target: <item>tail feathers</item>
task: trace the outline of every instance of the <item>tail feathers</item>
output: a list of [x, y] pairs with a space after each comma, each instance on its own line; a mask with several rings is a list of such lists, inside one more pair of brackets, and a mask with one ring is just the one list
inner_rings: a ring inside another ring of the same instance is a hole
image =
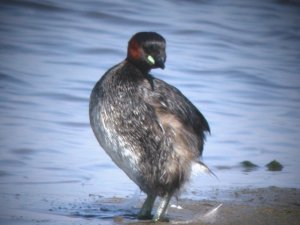
[[214, 176], [215, 178], [219, 180], [215, 173], [213, 173], [211, 169], [209, 169], [207, 165], [206, 166], [203, 162], [199, 161], [197, 161], [193, 163], [192, 168], [192, 175], [200, 175], [198, 174], [204, 173]]

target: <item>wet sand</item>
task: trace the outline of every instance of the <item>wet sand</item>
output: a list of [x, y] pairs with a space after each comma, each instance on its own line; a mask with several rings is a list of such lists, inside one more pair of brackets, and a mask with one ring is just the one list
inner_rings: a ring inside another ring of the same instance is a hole
[[[169, 216], [171, 220], [169, 223], [160, 223], [163, 224], [196, 224], [203, 225], [207, 224], [230, 225], [234, 224], [253, 225], [253, 224], [260, 225], [273, 224], [271, 225], [295, 224], [300, 225], [300, 189], [269, 187], [270, 188], [247, 189], [243, 189], [222, 191], [221, 198], [226, 198], [226, 200], [202, 200], [196, 201], [185, 199], [179, 200], [178, 203], [183, 209], [178, 209], [172, 206], [169, 210]], [[137, 222], [136, 224], [142, 224], [144, 223]]]
[[[288, 188], [269, 187], [269, 188], [218, 190], [208, 194], [208, 199], [194, 200], [180, 198], [177, 202], [175, 198], [171, 203], [171, 206], [168, 211], [170, 222], [161, 224], [216, 224], [220, 225], [235, 224], [258, 224], [281, 224], [300, 224], [300, 189]], [[51, 199], [40, 196], [30, 202], [31, 196], [9, 196], [1, 195], [0, 220], [0, 224], [105, 224], [154, 224], [150, 221], [138, 221], [135, 216], [143, 200], [142, 198], [120, 198], [116, 197], [108, 198], [102, 196], [90, 194], [87, 199], [58, 199], [55, 197]], [[5, 201], [9, 202], [22, 200], [22, 198], [29, 203], [21, 205], [3, 204]]]
[[[182, 200], [182, 206], [184, 209], [189, 210], [190, 221], [181, 224], [215, 224], [222, 225], [237, 224], [250, 225], [257, 224], [255, 225], [266, 224], [300, 224], [300, 189], [293, 189], [270, 187], [269, 188], [251, 189], [244, 189], [227, 191], [224, 195], [230, 197], [226, 199], [228, 200], [216, 201], [209, 200], [201, 201]], [[181, 220], [186, 220], [188, 216], [188, 212], [181, 211], [184, 216]], [[172, 214], [170, 210], [170, 215], [177, 216]], [[204, 213], [199, 212], [200, 210]]]

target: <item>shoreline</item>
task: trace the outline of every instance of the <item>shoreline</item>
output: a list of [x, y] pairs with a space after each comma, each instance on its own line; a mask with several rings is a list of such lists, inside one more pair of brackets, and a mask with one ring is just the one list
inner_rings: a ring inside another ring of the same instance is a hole
[[[169, 223], [157, 223], [160, 224], [194, 224], [205, 225], [209, 224], [226, 225], [232, 224], [255, 225], [273, 224], [278, 225], [286, 224], [293, 225], [299, 224], [300, 218], [300, 189], [292, 188], [266, 187], [268, 188], [244, 188], [225, 190], [220, 189], [213, 199], [210, 193], [206, 199], [194, 200], [182, 198], [172, 200], [168, 211]], [[144, 199], [136, 196], [123, 198], [124, 197], [113, 197], [109, 198], [98, 195], [91, 194], [86, 198], [66, 198], [55, 196], [46, 200], [44, 195], [35, 196], [34, 193], [15, 195], [8, 195], [0, 192], [0, 198], [1, 202], [10, 202], [6, 206], [4, 203], [0, 208], [0, 224], [13, 224], [17, 225], [38, 224], [44, 225], [49, 224], [83, 224], [87, 223], [93, 225], [100, 224], [104, 225], [135, 224], [154, 224], [150, 221], [139, 221], [135, 217]], [[36, 204], [23, 204], [31, 201]]]
[[[220, 199], [210, 200], [203, 200], [195, 201], [186, 199], [182, 199], [182, 207], [190, 210], [190, 221], [182, 221], [175, 224], [209, 224], [228, 225], [233, 224], [254, 225], [252, 224], [261, 225], [270, 224], [275, 225], [290, 224], [299, 224], [300, 218], [300, 189], [292, 188], [279, 188], [274, 186], [266, 188], [246, 188], [229, 190], [225, 190], [220, 194]], [[180, 215], [176, 212], [171, 210], [169, 215], [176, 216]], [[186, 214], [183, 218], [186, 219], [187, 211]], [[225, 196], [226, 200], [222, 200]]]

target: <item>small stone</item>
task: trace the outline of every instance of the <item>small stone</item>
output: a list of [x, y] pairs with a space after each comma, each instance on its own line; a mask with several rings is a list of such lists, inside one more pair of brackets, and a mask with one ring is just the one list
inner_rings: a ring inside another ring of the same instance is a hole
[[241, 164], [245, 169], [250, 170], [257, 168], [258, 166], [250, 161], [246, 160], [242, 162], [241, 163]]
[[271, 163], [266, 164], [266, 168], [267, 167], [269, 171], [281, 171], [283, 168], [282, 163], [281, 165], [278, 161], [274, 160], [270, 162]]

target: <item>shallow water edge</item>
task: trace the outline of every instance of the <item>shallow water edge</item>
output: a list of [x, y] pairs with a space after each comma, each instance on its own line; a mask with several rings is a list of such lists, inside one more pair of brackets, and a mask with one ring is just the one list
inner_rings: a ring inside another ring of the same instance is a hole
[[[168, 215], [170, 219], [170, 223], [160, 223], [164, 224], [240, 224], [298, 224], [300, 217], [300, 189], [292, 188], [280, 188], [272, 186], [267, 188], [246, 188], [238, 189], [218, 190], [218, 195], [215, 190], [208, 193], [206, 199], [198, 200], [184, 199], [173, 199], [168, 210]], [[0, 200], [9, 204], [0, 206], [0, 224], [88, 224], [152, 224], [152, 221], [140, 221], [136, 219], [137, 212], [143, 201], [143, 197], [136, 196], [124, 197], [113, 197], [109, 198], [99, 195], [89, 194], [86, 198], [80, 199], [71, 198], [59, 199], [55, 196], [30, 196], [30, 194], [22, 194], [8, 195], [1, 192]], [[25, 203], [28, 198], [29, 202]]]

